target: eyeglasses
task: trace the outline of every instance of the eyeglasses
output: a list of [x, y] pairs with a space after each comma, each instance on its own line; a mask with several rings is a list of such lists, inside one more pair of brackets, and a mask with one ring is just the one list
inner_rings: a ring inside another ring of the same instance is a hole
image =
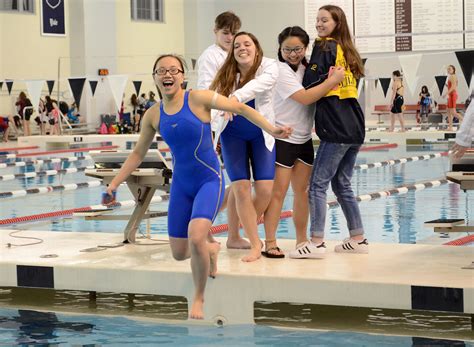
[[176, 75], [179, 73], [184, 73], [184, 71], [176, 67], [172, 67], [168, 69], [162, 68], [160, 68], [158, 69], [153, 72], [153, 75], [157, 75], [161, 76], [166, 75], [167, 71], [168, 72], [172, 75]]
[[304, 51], [304, 47], [287, 48], [286, 47], [281, 49], [283, 53], [288, 54], [288, 55], [292, 53], [293, 52], [297, 53], [295, 54], [299, 54]]

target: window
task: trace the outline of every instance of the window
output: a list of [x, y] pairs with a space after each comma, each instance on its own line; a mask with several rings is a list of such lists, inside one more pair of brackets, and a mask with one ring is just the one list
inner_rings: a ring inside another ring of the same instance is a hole
[[34, 13], [34, 4], [35, 0], [4, 0], [0, 1], [0, 11], [16, 11], [21, 12]]
[[163, 0], [131, 0], [131, 18], [134, 20], [142, 20], [163, 22]]

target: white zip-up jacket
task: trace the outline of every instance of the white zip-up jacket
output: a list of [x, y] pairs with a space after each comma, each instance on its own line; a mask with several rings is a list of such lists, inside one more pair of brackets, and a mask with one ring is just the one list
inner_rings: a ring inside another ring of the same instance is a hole
[[[275, 120], [273, 106], [273, 98], [274, 88], [278, 77], [279, 71], [278, 65], [276, 60], [264, 57], [263, 58], [260, 67], [258, 68], [254, 79], [250, 81], [241, 88], [235, 91], [230, 95], [236, 97], [239, 102], [245, 103], [255, 98], [255, 109], [260, 113], [273, 125], [275, 125]], [[212, 118], [219, 117], [219, 124], [214, 141], [214, 147], [216, 147], [218, 139], [220, 135], [229, 121], [224, 119], [222, 111], [217, 111], [213, 110]], [[262, 130], [266, 146], [269, 151], [272, 151], [275, 143], [274, 137]], [[237, 73], [236, 86], [240, 78], [240, 74]]]

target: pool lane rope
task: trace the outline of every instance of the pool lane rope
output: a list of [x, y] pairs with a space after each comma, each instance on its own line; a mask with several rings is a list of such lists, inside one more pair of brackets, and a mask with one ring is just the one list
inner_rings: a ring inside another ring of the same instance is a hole
[[442, 245], [457, 246], [461, 246], [474, 242], [474, 234], [470, 234], [470, 235], [465, 236], [458, 239], [447, 242]]
[[[114, 204], [109, 206], [105, 206], [101, 204], [84, 207], [70, 209], [50, 212], [26, 216], [12, 218], [0, 220], [0, 225], [3, 226], [22, 223], [34, 222], [47, 219], [54, 219], [62, 217], [68, 217], [72, 216], [76, 212], [86, 212], [92, 210], [105, 209], [109, 208], [118, 209], [130, 207], [134, 207], [136, 204], [135, 200], [124, 200], [126, 201], [117, 202]], [[152, 198], [150, 203], [158, 203], [164, 201], [169, 200], [169, 194], [163, 194], [165, 195], [156, 196]]]
[[[416, 184], [407, 185], [383, 191], [372, 193], [356, 196], [356, 200], [359, 202], [364, 201], [368, 201], [386, 197], [394, 195], [400, 195], [408, 193], [410, 191], [424, 190], [425, 188], [436, 187], [450, 182], [446, 179], [440, 179], [427, 182], [415, 183]], [[220, 224], [222, 225], [213, 226], [211, 229], [212, 234], [214, 235], [222, 233], [228, 231], [228, 224]], [[292, 210], [288, 210], [282, 212], [280, 216], [280, 220], [292, 217]], [[327, 203], [327, 208], [334, 208], [339, 206], [338, 202], [334, 200]], [[257, 222], [257, 224], [263, 224], [263, 218], [261, 217]]]
[[120, 146], [112, 145], [110, 146], [92, 147], [76, 148], [59, 150], [39, 152], [34, 152], [18, 154], [14, 154], [0, 155], [0, 159], [12, 159], [24, 157], [33, 157], [35, 156], [46, 155], [63, 153], [82, 152], [86, 152], [98, 150], [107, 150], [116, 149]]
[[34, 172], [29, 172], [16, 174], [4, 175], [0, 175], [0, 181], [7, 181], [17, 179], [23, 179], [37, 177], [50, 176], [54, 176], [60, 174], [69, 174], [73, 173], [82, 172], [88, 169], [93, 169], [95, 166], [86, 166], [88, 167], [71, 168], [55, 170], [49, 170]]
[[448, 152], [442, 152], [433, 154], [426, 155], [416, 156], [391, 160], [387, 160], [385, 161], [367, 164], [354, 165], [354, 170], [366, 170], [372, 168], [376, 168], [380, 167], [391, 166], [399, 164], [404, 164], [408, 162], [418, 161], [423, 160], [428, 160], [445, 156], [448, 156]]
[[72, 162], [86, 160], [92, 160], [92, 157], [88, 156], [82, 156], [78, 157], [66, 157], [60, 158], [42, 159], [25, 161], [21, 161], [9, 163], [0, 163], [0, 169], [10, 167], [19, 167], [35, 165], [39, 165], [49, 163], [53, 163]]
[[23, 190], [18, 190], [7, 192], [0, 192], [0, 198], [7, 198], [24, 196], [34, 194], [43, 194], [60, 191], [66, 191], [75, 190], [83, 188], [90, 188], [97, 187], [101, 186], [101, 180], [96, 180], [92, 181], [79, 183], [50, 186], [46, 186], [34, 188]]
[[[446, 179], [440, 179], [431, 181], [412, 184], [373, 193], [356, 196], [356, 201], [368, 201], [395, 195], [400, 195], [408, 193], [410, 191], [416, 191], [426, 189], [424, 188], [436, 187], [450, 182]], [[7, 225], [35, 221], [45, 219], [55, 218], [69, 216], [76, 212], [82, 212], [93, 209], [105, 209], [104, 205], [96, 205], [92, 206], [79, 208], [33, 215], [0, 220], [0, 225]], [[134, 200], [126, 200], [128, 201], [118, 202], [112, 206], [114, 208], [127, 207], [132, 207], [136, 204]], [[228, 230], [228, 225], [226, 224], [211, 227], [212, 234], [216, 234], [224, 232]], [[170, 195], [163, 195], [161, 196], [153, 197], [149, 204], [163, 201], [168, 199]], [[288, 210], [281, 213], [280, 219], [288, 218], [292, 216], [292, 211]], [[327, 203], [327, 208], [334, 208], [339, 206], [338, 202], [334, 200]], [[259, 220], [260, 225], [264, 220]]]
[[359, 151], [370, 151], [383, 149], [396, 148], [398, 147], [398, 144], [394, 143], [389, 143], [391, 144], [370, 145], [361, 147]]

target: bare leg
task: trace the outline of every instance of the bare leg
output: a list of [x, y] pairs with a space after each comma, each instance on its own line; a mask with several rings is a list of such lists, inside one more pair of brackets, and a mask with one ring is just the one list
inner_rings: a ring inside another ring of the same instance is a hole
[[251, 248], [248, 254], [242, 258], [242, 261], [249, 262], [257, 260], [261, 257], [261, 253], [262, 244], [257, 231], [257, 214], [252, 201], [250, 180], [240, 180], [232, 183], [232, 188], [234, 192], [236, 200], [237, 211], [245, 232], [251, 244]]
[[[266, 251], [271, 248], [277, 247], [276, 234], [282, 209], [284, 199], [287, 193], [292, 173], [292, 169], [283, 167], [276, 165], [275, 174], [275, 178], [273, 186], [272, 195], [270, 202], [267, 209], [264, 214], [265, 235], [266, 239], [265, 243]], [[272, 250], [271, 254], [279, 254], [278, 250]]]
[[273, 180], [261, 180], [255, 181], [254, 188], [255, 192], [255, 196], [253, 198], [253, 202], [257, 216], [257, 219], [261, 217], [263, 213], [267, 210], [269, 204], [272, 196]]
[[220, 247], [218, 243], [208, 243], [207, 238], [208, 232], [212, 224], [210, 220], [202, 218], [197, 218], [190, 221], [188, 229], [189, 243], [191, 258], [191, 265], [193, 280], [195, 287], [195, 292], [189, 315], [190, 319], [204, 319], [203, 307], [204, 303], [204, 293], [208, 275], [215, 276], [217, 271], [217, 257]]
[[452, 109], [448, 109], [447, 111], [448, 115], [448, 128], [447, 130], [449, 131], [453, 131], [453, 118]]
[[398, 116], [401, 127], [401, 132], [405, 132], [404, 116], [403, 113], [399, 113]]
[[232, 249], [250, 249], [251, 247], [249, 242], [240, 236], [240, 222], [239, 217], [237, 212], [236, 201], [232, 188], [229, 193], [227, 204], [228, 228], [228, 238], [226, 244], [227, 248]]
[[293, 219], [296, 231], [296, 243], [297, 245], [307, 241], [307, 229], [309, 214], [308, 186], [311, 173], [312, 167], [298, 160], [293, 169], [291, 179], [292, 188], [294, 193], [293, 214]]
[[23, 120], [23, 124], [24, 136], [30, 136], [30, 130], [29, 121]]
[[391, 132], [395, 131], [394, 130], [395, 124], [395, 114], [391, 113], [390, 116], [391, 114], [391, 123], [390, 127], [388, 131]]

